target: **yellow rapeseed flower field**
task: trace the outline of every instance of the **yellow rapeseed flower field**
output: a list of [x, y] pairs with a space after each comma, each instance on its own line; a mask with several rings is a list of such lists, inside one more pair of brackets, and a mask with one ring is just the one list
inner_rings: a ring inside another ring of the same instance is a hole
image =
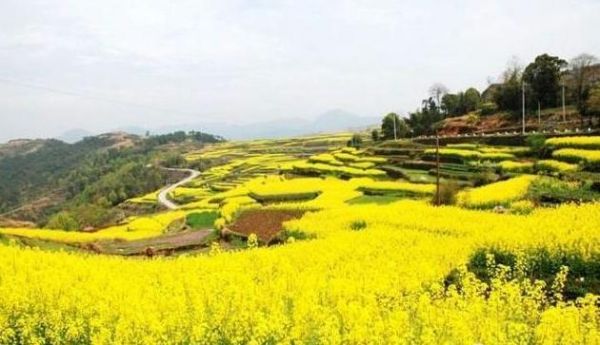
[[[241, 252], [221, 252], [216, 249], [208, 256], [145, 260], [54, 252], [0, 245], [0, 343], [144, 344], [171, 343], [216, 344], [296, 344], [300, 343], [397, 344], [598, 344], [600, 317], [597, 297], [591, 296], [572, 302], [550, 303], [538, 284], [518, 283], [500, 272], [490, 285], [480, 282], [463, 268], [466, 261], [476, 248], [495, 246], [517, 250], [540, 248], [568, 253], [576, 252], [586, 257], [597, 255], [600, 243], [598, 203], [537, 211], [528, 216], [505, 215], [447, 207], [436, 208], [419, 201], [404, 201], [386, 205], [360, 205], [341, 207], [310, 213], [302, 219], [289, 222], [286, 228], [315, 233], [315, 240], [299, 241], [276, 247], [252, 249]], [[458, 269], [462, 288], [444, 288], [443, 279], [452, 269]], [[366, 225], [357, 232], [351, 225], [362, 221]]]
[[545, 141], [545, 144], [552, 147], [561, 148], [579, 148], [596, 149], [600, 149], [600, 136], [570, 136], [568, 137], [560, 137], [550, 138]]
[[[335, 143], [343, 145], [351, 136], [350, 132], [339, 136], [317, 136], [283, 140], [223, 143], [185, 154], [188, 161], [223, 159], [223, 164], [204, 170], [192, 183], [175, 190], [174, 196], [198, 198], [181, 209], [133, 218], [122, 224], [89, 234], [56, 230], [0, 229], [0, 233], [69, 243], [114, 239], [130, 240], [160, 236], [171, 222], [196, 211], [210, 209], [219, 214], [215, 229], [231, 226], [245, 209], [301, 211], [302, 217], [284, 222], [281, 244], [259, 248], [256, 235], [250, 234], [247, 249], [230, 250], [221, 242], [215, 242], [203, 253], [183, 254], [170, 257], [132, 258], [21, 247], [3, 238], [0, 244], [0, 344], [600, 344], [600, 297], [590, 294], [571, 300], [562, 294], [570, 271], [558, 265], [554, 276], [538, 280], [531, 273], [540, 262], [530, 255], [539, 252], [565, 260], [576, 257], [581, 263], [597, 262], [600, 252], [600, 202], [541, 208], [524, 197], [538, 176], [524, 175], [459, 192], [458, 205], [434, 207], [429, 203], [436, 185], [391, 181], [378, 166], [388, 160], [351, 148], [311, 151], [310, 156], [277, 153], [274, 147], [292, 150]], [[506, 160], [524, 153], [524, 149], [456, 145], [442, 150], [444, 155], [476, 160]], [[529, 172], [535, 163], [507, 161], [497, 164], [506, 172]], [[471, 266], [474, 257], [484, 250], [486, 281]], [[515, 255], [514, 268], [502, 265], [502, 258], [488, 254], [493, 251]], [[597, 277], [592, 269], [587, 277], [573, 276], [580, 282]], [[496, 205], [506, 206], [506, 214], [490, 211]], [[297, 172], [318, 173], [318, 177], [298, 177]]]
[[461, 192], [458, 196], [458, 201], [461, 205], [472, 208], [486, 208], [500, 205], [507, 206], [510, 202], [518, 200], [524, 197], [527, 192], [530, 185], [537, 177], [533, 175], [523, 175], [504, 181], [498, 182]]

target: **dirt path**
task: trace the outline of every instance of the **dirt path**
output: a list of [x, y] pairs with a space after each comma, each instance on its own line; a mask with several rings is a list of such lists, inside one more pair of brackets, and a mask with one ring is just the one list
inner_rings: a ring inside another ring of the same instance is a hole
[[192, 249], [206, 246], [214, 234], [212, 230], [203, 230], [185, 231], [153, 238], [130, 241], [109, 241], [96, 243], [96, 247], [99, 252], [107, 254], [126, 255], [152, 255], [180, 251], [186, 249]]
[[168, 199], [168, 194], [176, 188], [189, 182], [201, 174], [199, 171], [191, 169], [169, 168], [163, 168], [166, 170], [172, 171], [187, 172], [191, 174], [189, 176], [175, 183], [163, 188], [159, 193], [157, 199], [158, 203], [164, 206], [169, 209], [176, 209], [180, 206]]

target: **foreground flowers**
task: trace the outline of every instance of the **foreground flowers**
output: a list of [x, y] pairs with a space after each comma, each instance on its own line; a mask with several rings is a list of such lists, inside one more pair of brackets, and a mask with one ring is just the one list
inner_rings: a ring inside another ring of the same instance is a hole
[[[207, 256], [144, 260], [55, 252], [0, 246], [0, 343], [154, 344], [161, 343], [232, 343], [285, 343], [488, 344], [528, 343], [569, 344], [596, 344], [599, 340], [600, 319], [596, 296], [569, 302], [546, 295], [540, 285], [516, 279], [500, 266], [492, 266], [496, 277], [488, 284], [481, 283], [463, 267], [476, 249], [496, 247], [515, 252], [544, 248], [555, 253], [576, 253], [588, 259], [599, 253], [600, 205], [567, 206], [534, 212], [528, 216], [504, 215], [446, 207], [436, 208], [419, 201], [404, 201], [386, 205], [357, 205], [314, 212], [285, 226], [289, 229], [309, 232], [317, 236], [314, 240], [300, 241], [276, 247], [234, 252], [213, 251]], [[457, 285], [444, 286], [444, 278], [454, 270], [459, 271]], [[359, 221], [365, 226], [352, 227]]]

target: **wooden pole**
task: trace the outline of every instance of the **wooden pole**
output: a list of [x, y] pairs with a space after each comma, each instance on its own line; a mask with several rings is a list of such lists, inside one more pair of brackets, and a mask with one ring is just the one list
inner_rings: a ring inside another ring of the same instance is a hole
[[440, 205], [441, 204], [440, 195], [440, 170], [439, 149], [439, 131], [436, 131], [436, 205]]

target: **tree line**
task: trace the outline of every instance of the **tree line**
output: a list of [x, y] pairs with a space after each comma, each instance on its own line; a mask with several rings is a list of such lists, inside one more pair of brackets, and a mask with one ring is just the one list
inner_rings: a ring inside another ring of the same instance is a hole
[[388, 113], [382, 120], [381, 129], [372, 131], [373, 140], [383, 140], [433, 134], [443, 119], [464, 115], [483, 116], [503, 112], [516, 116], [520, 114], [522, 107], [522, 92], [526, 94], [526, 109], [532, 110], [560, 107], [564, 99], [565, 104], [575, 107], [581, 116], [588, 119], [591, 125], [591, 117], [600, 116], [600, 62], [595, 56], [588, 54], [581, 54], [567, 62], [565, 59], [547, 54], [541, 54], [525, 67], [513, 59], [502, 73], [497, 83], [492, 83], [482, 92], [472, 87], [452, 93], [443, 83], [435, 83], [430, 87], [428, 97], [422, 100], [421, 105], [416, 111], [411, 112], [404, 119], [395, 113]]

